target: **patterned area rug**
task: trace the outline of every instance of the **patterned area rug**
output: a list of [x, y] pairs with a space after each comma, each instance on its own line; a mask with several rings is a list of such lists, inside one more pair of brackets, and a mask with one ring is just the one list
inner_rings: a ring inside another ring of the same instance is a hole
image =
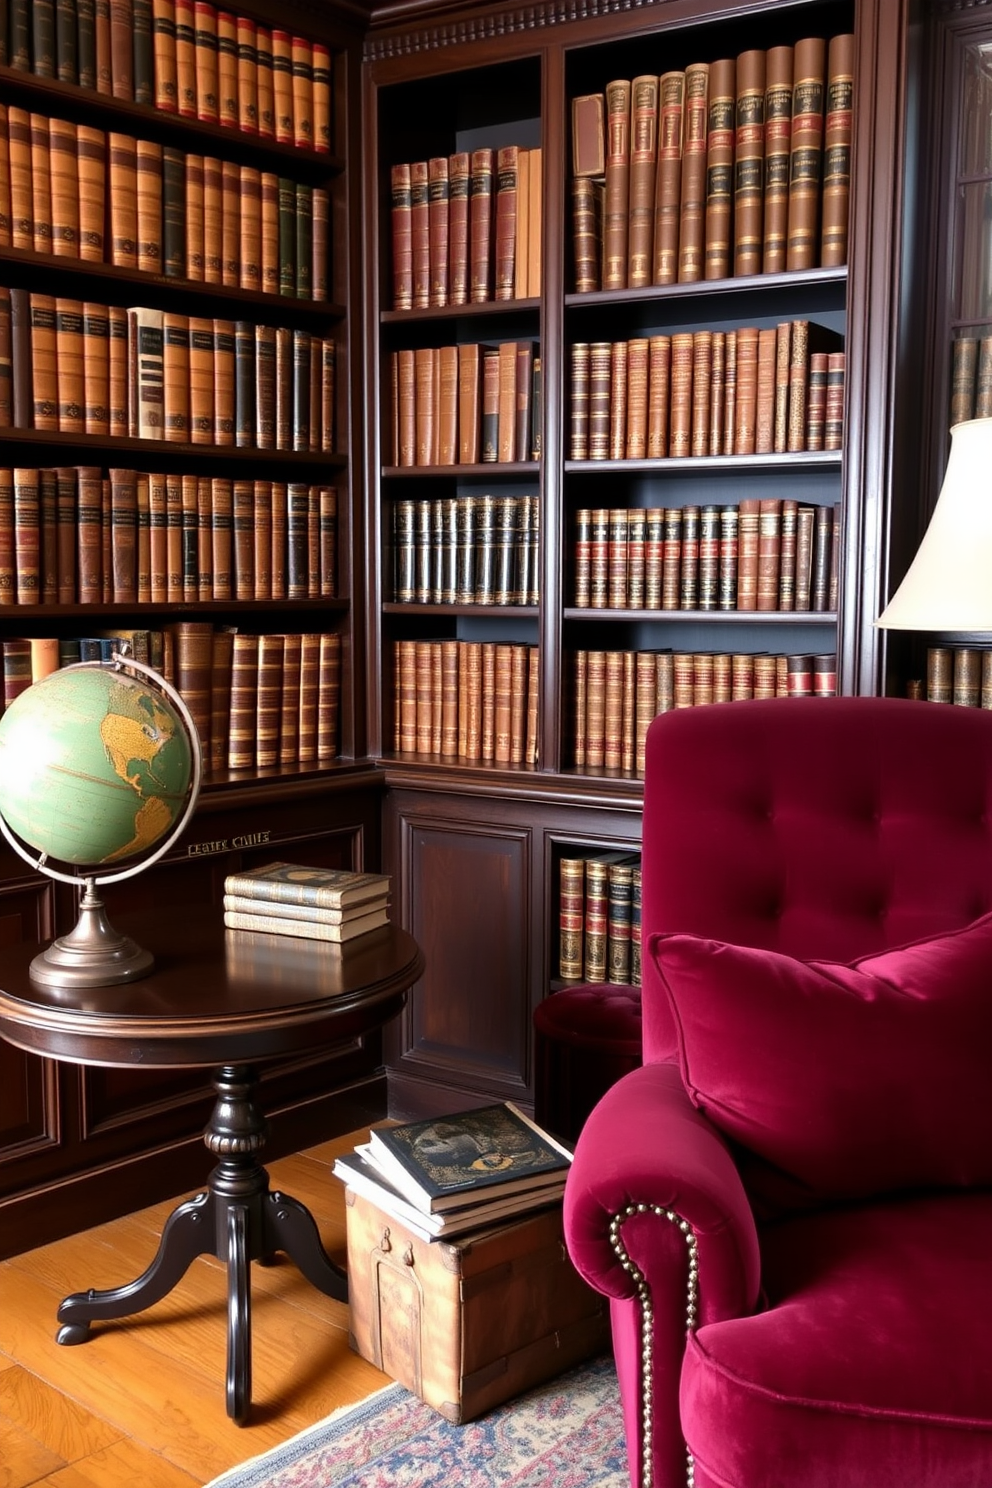
[[218, 1477], [207, 1488], [628, 1488], [627, 1462], [613, 1358], [605, 1357], [580, 1367], [462, 1427], [451, 1424], [399, 1385], [390, 1385], [356, 1405], [336, 1413], [278, 1447]]

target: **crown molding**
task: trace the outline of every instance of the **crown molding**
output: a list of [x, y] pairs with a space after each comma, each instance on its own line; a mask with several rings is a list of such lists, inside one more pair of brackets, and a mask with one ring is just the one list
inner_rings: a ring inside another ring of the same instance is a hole
[[446, 21], [439, 18], [409, 29], [380, 34], [377, 27], [401, 24], [405, 12], [412, 21], [424, 16], [425, 6], [421, 3], [405, 4], [400, 0], [398, 4], [377, 8], [373, 13], [373, 30], [366, 36], [363, 52], [365, 61], [376, 61], [441, 49], [593, 18], [654, 9], [666, 4], [668, 0], [553, 0], [495, 10], [466, 11], [455, 4], [430, 6], [431, 15], [437, 17], [458, 9], [460, 13]]

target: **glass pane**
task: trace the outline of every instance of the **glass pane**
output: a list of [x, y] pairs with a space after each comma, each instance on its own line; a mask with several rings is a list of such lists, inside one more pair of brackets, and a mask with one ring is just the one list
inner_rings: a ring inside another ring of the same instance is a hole
[[960, 188], [961, 231], [960, 236], [960, 281], [957, 299], [959, 320], [982, 320], [992, 315], [992, 181], [973, 183]]
[[992, 42], [967, 48], [964, 64], [964, 86], [962, 91], [960, 175], [969, 176], [992, 171]]

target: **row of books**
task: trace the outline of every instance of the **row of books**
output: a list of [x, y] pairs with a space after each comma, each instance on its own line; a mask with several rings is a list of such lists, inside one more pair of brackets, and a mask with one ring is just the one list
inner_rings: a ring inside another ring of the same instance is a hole
[[926, 677], [910, 683], [907, 692], [909, 696], [932, 702], [950, 703], [961, 706], [992, 708], [992, 650], [968, 646], [953, 647], [936, 646], [928, 648], [926, 656]]
[[390, 878], [384, 875], [345, 870], [323, 869], [276, 861], [226, 877], [223, 904], [225, 927], [236, 931], [273, 934], [340, 944], [387, 924]]
[[641, 986], [641, 855], [623, 852], [604, 852], [582, 857], [562, 856], [559, 863], [559, 977], [566, 981], [606, 982], [617, 985]]
[[728, 332], [696, 331], [610, 342], [576, 342], [571, 346], [570, 460], [641, 459], [837, 450], [843, 443], [845, 357], [840, 337], [824, 327], [798, 320], [767, 328], [743, 327]]
[[327, 300], [329, 192], [252, 166], [191, 153], [154, 142], [0, 104], [0, 244], [176, 278], [318, 301]]
[[392, 509], [393, 599], [401, 603], [504, 605], [536, 605], [539, 601], [539, 538], [540, 498], [535, 495], [487, 495], [395, 501]]
[[542, 192], [542, 150], [511, 145], [495, 149], [487, 147], [390, 167], [393, 309], [402, 310], [540, 297], [541, 290]]
[[575, 516], [574, 603], [576, 608], [729, 611], [828, 611], [837, 609], [841, 522], [840, 505], [805, 505], [792, 498], [743, 498], [733, 505], [687, 505], [680, 508], [581, 508]]
[[0, 468], [0, 605], [131, 604], [274, 599], [328, 599], [337, 595], [337, 491], [333, 486], [245, 480], [100, 467], [18, 468]]
[[178, 314], [146, 307], [121, 308], [17, 289], [0, 289], [0, 427], [142, 438], [188, 444], [311, 452], [333, 450], [336, 343], [305, 330]]
[[981, 337], [959, 336], [952, 341], [951, 368], [951, 393], [949, 419], [951, 425], [978, 417], [992, 417], [992, 333]]
[[51, 638], [7, 638], [3, 640], [4, 706], [34, 681], [60, 666], [79, 660], [109, 660], [114, 649], [126, 641], [134, 658], [155, 667], [180, 693], [196, 724], [206, 772], [328, 763], [339, 752], [341, 669], [341, 636], [336, 633], [249, 634], [204, 622], [183, 621], [156, 631], [132, 630], [104, 631], [98, 636], [78, 638], [78, 655], [73, 642]]
[[836, 689], [836, 655], [650, 651], [582, 650], [572, 654], [572, 761], [577, 770], [643, 774], [646, 732], [654, 716], [672, 709], [756, 698], [835, 695]]
[[0, 30], [0, 64], [117, 98], [309, 150], [328, 153], [331, 148], [332, 87], [329, 49], [324, 45], [217, 7], [205, 0], [8, 0]]
[[470, 343], [390, 353], [390, 452], [393, 466], [445, 466], [491, 462], [505, 463], [540, 460], [542, 421], [542, 361], [538, 345], [528, 340], [492, 344]]
[[604, 91], [572, 99], [574, 257], [576, 290], [619, 289], [833, 266], [846, 263], [852, 126], [854, 36], [848, 34], [812, 39], [666, 72], [610, 81]]
[[538, 647], [529, 645], [449, 640], [438, 641], [402, 639], [393, 642], [394, 690], [394, 749], [403, 753], [506, 764], [536, 764], [538, 757]]
[[423, 1240], [450, 1239], [560, 1201], [572, 1153], [510, 1103], [506, 1103], [371, 1130], [369, 1141], [336, 1158], [333, 1171], [346, 1187]]

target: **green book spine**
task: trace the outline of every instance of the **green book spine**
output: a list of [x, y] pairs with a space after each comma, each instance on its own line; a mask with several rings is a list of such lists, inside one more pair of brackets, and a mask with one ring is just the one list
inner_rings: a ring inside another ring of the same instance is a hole
[[0, 0], [0, 65], [8, 65], [9, 50], [8, 46], [9, 30], [9, 11], [8, 0]]
[[97, 70], [95, 16], [95, 0], [76, 0], [77, 40], [77, 59], [78, 81], [82, 88], [95, 91], [97, 86]]
[[151, 0], [132, 0], [133, 54], [133, 66], [134, 98], [135, 102], [150, 105], [154, 105], [154, 74]]
[[55, 50], [57, 74], [59, 81], [74, 84], [79, 83], [77, 23], [75, 0], [56, 0], [55, 17]]
[[55, 76], [55, 23], [54, 0], [30, 0], [31, 22], [32, 71], [36, 76], [51, 78]]
[[306, 598], [308, 594], [308, 542], [309, 496], [308, 487], [301, 483], [289, 483], [287, 494], [287, 599]]
[[8, 64], [14, 69], [27, 72], [31, 70], [31, 16], [29, 0], [9, 0], [9, 29]]
[[186, 267], [185, 157], [183, 152], [171, 147], [164, 147], [163, 152], [162, 206], [163, 210], [163, 272], [168, 277], [185, 278]]
[[310, 300], [313, 294], [313, 188], [299, 182], [295, 189], [295, 291], [297, 298]]
[[280, 177], [278, 197], [279, 209], [279, 294], [296, 297], [296, 190], [294, 181]]

